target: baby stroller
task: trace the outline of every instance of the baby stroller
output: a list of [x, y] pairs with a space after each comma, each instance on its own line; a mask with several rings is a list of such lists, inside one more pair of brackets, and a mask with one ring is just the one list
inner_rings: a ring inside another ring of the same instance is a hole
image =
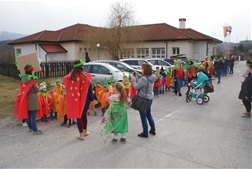
[[206, 94], [209, 93], [210, 93], [214, 91], [214, 86], [212, 84], [212, 80], [208, 78], [208, 76], [202, 72], [200, 72], [197, 74], [197, 78], [196, 80], [192, 80], [191, 83], [188, 84], [191, 88], [190, 92], [186, 95], [186, 102], [188, 102], [192, 100], [192, 98], [196, 98], [196, 100], [197, 104], [201, 105], [205, 102], [206, 104], [210, 99], [210, 97]]

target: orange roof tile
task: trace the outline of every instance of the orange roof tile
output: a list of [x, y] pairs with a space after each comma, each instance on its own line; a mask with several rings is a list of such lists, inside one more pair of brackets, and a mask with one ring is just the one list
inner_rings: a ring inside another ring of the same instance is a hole
[[[55, 42], [78, 41], [88, 41], [92, 40], [92, 36], [89, 34], [96, 34], [100, 32], [104, 32], [107, 30], [111, 30], [113, 29], [106, 28], [96, 27], [85, 24], [77, 24], [61, 29], [57, 31], [47, 31], [47, 30], [33, 34], [34, 35], [27, 36], [7, 43], [11, 45], [22, 43], [41, 42]], [[219, 40], [196, 31], [192, 29], [180, 29], [172, 26], [165, 23], [161, 23], [159, 24], [151, 24], [147, 25], [131, 26], [137, 28], [141, 35], [141, 40], [146, 41], [162, 41], [167, 40], [165, 41], [174, 40], [197, 40], [195, 41], [205, 40], [214, 41], [218, 43], [223, 42]], [[125, 39], [128, 39], [130, 37], [125, 37]]]

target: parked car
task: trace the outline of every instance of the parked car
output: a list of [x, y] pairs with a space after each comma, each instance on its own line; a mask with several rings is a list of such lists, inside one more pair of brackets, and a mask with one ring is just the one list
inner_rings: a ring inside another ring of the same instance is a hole
[[171, 64], [170, 63], [165, 61], [165, 60], [157, 58], [149, 58], [151, 59], [146, 59], [146, 60], [154, 65], [156, 65], [160, 67], [161, 68], [162, 66], [164, 70], [167, 70], [167, 68], [173, 65]]
[[143, 63], [147, 63], [151, 65], [152, 67], [153, 72], [155, 69], [156, 71], [156, 67], [160, 67], [158, 65], [154, 65], [146, 60], [147, 59], [135, 58], [131, 58], [129, 59], [122, 59], [118, 60], [124, 62], [128, 64], [136, 69], [141, 70], [141, 67]]
[[[123, 72], [111, 65], [107, 63], [89, 62], [84, 65], [84, 71], [89, 73], [92, 74], [93, 78], [93, 80], [95, 79], [99, 80], [103, 85], [105, 79], [109, 80], [112, 74], [113, 76], [114, 74], [116, 82], [117, 81], [122, 81], [123, 79], [124, 72]], [[91, 83], [94, 84], [94, 82]]]
[[127, 72], [134, 74], [132, 73], [136, 72], [140, 74], [142, 74], [142, 71], [138, 69], [136, 69], [128, 64], [124, 62], [115, 60], [95, 60], [97, 61], [93, 61], [91, 62], [96, 62], [107, 63], [111, 65], [124, 72], [124, 71]]

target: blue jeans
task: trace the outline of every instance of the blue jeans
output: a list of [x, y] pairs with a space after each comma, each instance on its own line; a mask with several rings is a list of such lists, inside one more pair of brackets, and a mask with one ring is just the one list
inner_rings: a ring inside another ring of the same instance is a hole
[[155, 127], [155, 123], [152, 116], [151, 111], [151, 107], [153, 100], [149, 100], [148, 107], [147, 106], [147, 111], [146, 113], [142, 112], [140, 112], [140, 116], [142, 124], [143, 130], [143, 134], [148, 135], [148, 126], [147, 119], [151, 128], [150, 131], [154, 132], [156, 131]]
[[223, 70], [218, 70], [218, 82], [219, 84], [223, 73]]
[[176, 78], [177, 87], [176, 91], [178, 92], [176, 93], [181, 93], [181, 90], [180, 90], [183, 84], [183, 78]]
[[37, 110], [28, 110], [28, 115], [27, 122], [29, 129], [32, 129], [35, 133], [37, 131], [36, 120], [36, 118]]

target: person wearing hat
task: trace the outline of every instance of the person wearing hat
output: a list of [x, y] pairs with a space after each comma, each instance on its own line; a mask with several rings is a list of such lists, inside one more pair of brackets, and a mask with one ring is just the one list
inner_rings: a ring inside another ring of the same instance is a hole
[[116, 85], [115, 76], [113, 75], [110, 76], [110, 81], [107, 83], [111, 86], [114, 87], [115, 83]]
[[47, 118], [47, 116], [50, 112], [49, 105], [49, 100], [47, 95], [46, 84], [45, 82], [42, 82], [39, 86], [38, 98], [40, 103], [39, 106], [40, 104], [40, 109], [38, 111], [38, 116], [42, 117], [41, 118], [41, 124], [48, 124], [50, 122]]
[[55, 82], [54, 84], [50, 84], [48, 88], [49, 91], [48, 92], [49, 103], [50, 113], [50, 120], [53, 120], [57, 118], [57, 113], [56, 115], [57, 109], [57, 101], [56, 96], [54, 90], [54, 89], [56, 86]]
[[[188, 64], [184, 66], [186, 70], [186, 75], [187, 83], [189, 84], [193, 79], [193, 77], [195, 73], [194, 71], [195, 71], [194, 65], [191, 59], [188, 59], [187, 64], [188, 62]], [[187, 94], [188, 94], [190, 90], [190, 86], [188, 84], [187, 87], [188, 85], [188, 89], [186, 93]]]
[[29, 127], [29, 132], [33, 132], [33, 135], [38, 135], [43, 134], [43, 132], [37, 129], [36, 120], [37, 112], [39, 109], [39, 105], [37, 93], [37, 92], [39, 92], [38, 82], [37, 84], [38, 77], [33, 75], [32, 76], [33, 70], [33, 66], [28, 64], [24, 67], [25, 73], [26, 74], [21, 74], [18, 76], [22, 79], [19, 85], [19, 90], [20, 94], [17, 97], [15, 107], [15, 114], [17, 114], [19, 120], [26, 119], [27, 119], [28, 129]]
[[84, 137], [89, 135], [90, 134], [87, 130], [88, 119], [87, 118], [87, 112], [89, 108], [91, 101], [93, 101], [92, 84], [91, 85], [92, 79], [92, 75], [86, 72], [84, 72], [84, 62], [80, 60], [78, 60], [74, 62], [73, 68], [70, 73], [63, 77], [63, 81], [65, 85], [66, 93], [66, 110], [68, 119], [71, 119], [76, 118], [77, 120], [77, 125], [80, 136], [76, 138], [80, 140], [84, 140]]
[[131, 85], [130, 78], [130, 74], [128, 75], [124, 74], [122, 82], [123, 85], [126, 93], [127, 99], [127, 107], [128, 105], [131, 101]]
[[181, 92], [181, 88], [183, 84], [184, 70], [183, 66], [182, 65], [182, 60], [180, 59], [177, 60], [177, 65], [175, 69], [174, 68], [176, 82], [177, 86], [175, 94], [177, 95], [178, 92], [180, 97], [181, 96], [182, 96]]
[[104, 116], [106, 110], [108, 109], [109, 105], [109, 104], [106, 100], [106, 95], [108, 94], [109, 90], [108, 85], [108, 81], [105, 79], [103, 87], [104, 88], [100, 91], [99, 92], [98, 96], [99, 96], [98, 100], [100, 104], [102, 112], [102, 116]]

